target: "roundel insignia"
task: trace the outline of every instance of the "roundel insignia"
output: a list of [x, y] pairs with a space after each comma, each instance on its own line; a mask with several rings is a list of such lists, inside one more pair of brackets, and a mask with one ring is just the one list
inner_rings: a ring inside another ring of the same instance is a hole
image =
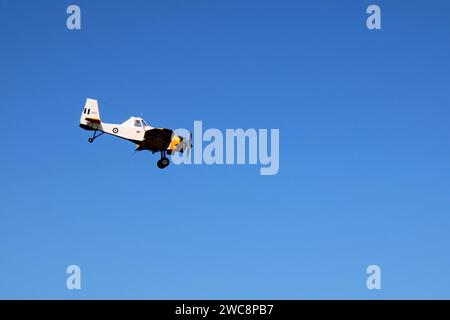
[[117, 129], [119, 128], [113, 128], [113, 131], [112, 129], [113, 133], [117, 134], [119, 130]]

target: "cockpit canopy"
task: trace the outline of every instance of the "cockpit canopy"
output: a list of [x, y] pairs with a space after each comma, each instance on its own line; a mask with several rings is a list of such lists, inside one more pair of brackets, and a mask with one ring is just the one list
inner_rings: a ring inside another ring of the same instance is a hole
[[134, 122], [134, 126], [137, 127], [143, 127], [147, 126], [147, 125], [143, 119], [135, 119]]
[[123, 123], [125, 125], [137, 127], [142, 128], [151, 128], [145, 121], [144, 119], [137, 117], [132, 117]]

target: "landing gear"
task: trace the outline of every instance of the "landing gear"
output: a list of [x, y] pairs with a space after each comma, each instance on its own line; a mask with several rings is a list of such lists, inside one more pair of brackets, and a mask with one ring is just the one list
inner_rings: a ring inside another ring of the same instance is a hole
[[99, 133], [101, 134], [97, 134], [97, 130], [95, 130], [93, 136], [90, 138], [88, 140], [89, 143], [93, 143], [95, 139], [102, 135], [104, 132]]
[[166, 156], [166, 151], [164, 150], [165, 151], [161, 151], [161, 158], [157, 163], [158, 168], [163, 169], [169, 165], [170, 163], [169, 159]]

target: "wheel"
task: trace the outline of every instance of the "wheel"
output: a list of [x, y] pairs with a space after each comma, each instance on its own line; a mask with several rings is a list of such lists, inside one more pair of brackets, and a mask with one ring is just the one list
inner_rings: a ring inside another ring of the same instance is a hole
[[166, 168], [165, 167], [162, 162], [162, 160], [158, 160], [157, 163], [158, 168], [162, 169]]
[[160, 160], [163, 166], [166, 167], [170, 164], [168, 163], [170, 163], [168, 158], [163, 158]]
[[91, 143], [95, 140], [93, 138], [89, 138], [88, 141], [90, 143]]

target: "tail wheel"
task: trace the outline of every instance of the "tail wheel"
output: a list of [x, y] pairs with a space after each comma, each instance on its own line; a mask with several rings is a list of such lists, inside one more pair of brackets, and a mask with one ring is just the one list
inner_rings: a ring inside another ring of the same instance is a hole
[[90, 143], [91, 143], [95, 140], [93, 138], [89, 138], [88, 141]]

